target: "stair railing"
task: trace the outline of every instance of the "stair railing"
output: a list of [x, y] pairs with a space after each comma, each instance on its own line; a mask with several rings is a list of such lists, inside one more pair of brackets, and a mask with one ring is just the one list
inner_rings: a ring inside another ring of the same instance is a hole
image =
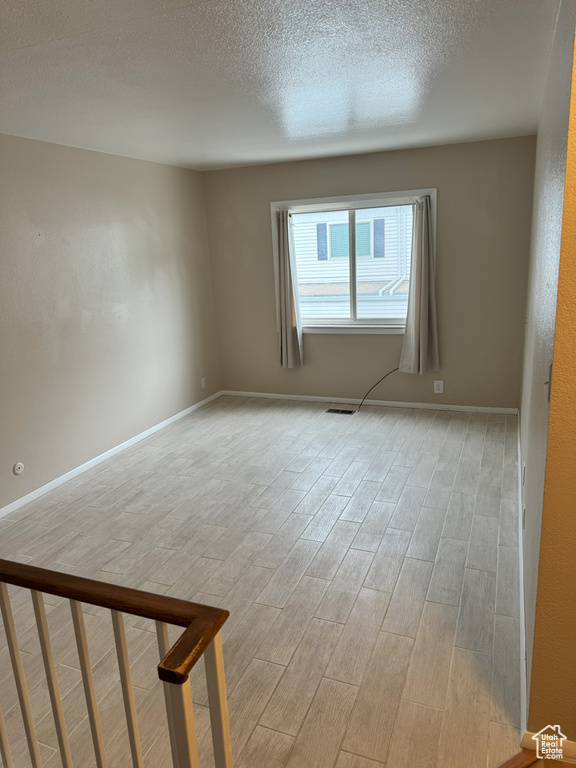
[[[32, 768], [41, 768], [40, 753], [9, 594], [8, 585], [30, 589], [58, 743], [63, 768], [73, 768], [72, 759], [54, 661], [43, 594], [55, 595], [69, 600], [97, 768], [107, 768], [106, 754], [91, 666], [82, 603], [110, 609], [133, 767], [144, 767], [130, 668], [123, 615], [127, 613], [155, 621], [160, 661], [157, 670], [163, 686], [173, 764], [174, 768], [199, 768], [192, 695], [189, 676], [194, 665], [204, 655], [215, 768], [232, 768], [232, 760], [221, 637], [220, 630], [229, 615], [227, 611], [178, 599], [0, 559], [0, 606]], [[4, 768], [13, 768], [13, 763], [0, 703], [0, 754]], [[168, 641], [168, 624], [184, 627], [184, 631], [172, 647]]]

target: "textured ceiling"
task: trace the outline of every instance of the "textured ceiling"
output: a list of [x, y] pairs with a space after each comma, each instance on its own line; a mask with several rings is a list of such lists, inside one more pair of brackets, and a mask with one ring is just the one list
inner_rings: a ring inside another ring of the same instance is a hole
[[191, 3], [180, 0], [4, 0], [0, 6], [0, 132], [184, 166], [203, 168], [333, 155], [525, 134], [535, 132], [559, 0], [211, 0]]

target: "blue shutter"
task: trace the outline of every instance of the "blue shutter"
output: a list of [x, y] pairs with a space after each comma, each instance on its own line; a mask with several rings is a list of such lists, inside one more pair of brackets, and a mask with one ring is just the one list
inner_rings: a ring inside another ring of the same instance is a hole
[[356, 257], [368, 257], [371, 255], [370, 240], [370, 222], [361, 222], [356, 224]]
[[340, 257], [349, 257], [349, 246], [348, 223], [336, 223], [330, 225], [330, 254], [331, 258]]
[[327, 227], [326, 223], [319, 223], [316, 225], [317, 243], [317, 260], [328, 260], [327, 239]]
[[385, 254], [384, 227], [384, 219], [375, 219], [373, 223], [374, 229], [374, 258], [383, 258]]

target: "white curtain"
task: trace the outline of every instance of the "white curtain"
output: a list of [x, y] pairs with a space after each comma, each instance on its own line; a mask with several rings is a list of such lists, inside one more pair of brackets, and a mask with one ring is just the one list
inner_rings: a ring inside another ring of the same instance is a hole
[[411, 269], [406, 327], [400, 361], [399, 371], [407, 373], [421, 373], [439, 370], [438, 340], [435, 289], [435, 260], [430, 195], [417, 199], [414, 205]]
[[301, 366], [303, 361], [302, 344], [302, 336], [298, 305], [298, 300], [295, 287], [291, 240], [291, 221], [288, 211], [282, 210], [277, 213], [278, 239], [279, 281], [280, 337], [280, 359], [282, 368], [296, 368]]

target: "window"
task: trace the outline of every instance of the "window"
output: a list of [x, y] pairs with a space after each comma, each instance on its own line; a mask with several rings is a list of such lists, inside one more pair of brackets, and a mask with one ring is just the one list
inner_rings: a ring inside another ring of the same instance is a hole
[[[304, 326], [309, 326], [340, 321], [402, 325], [406, 317], [410, 268], [412, 227], [412, 204], [378, 206], [367, 208], [299, 212], [296, 207], [292, 212], [293, 242], [301, 319]], [[350, 227], [354, 228], [354, 238], [350, 238]]]
[[431, 196], [435, 216], [436, 189], [317, 200], [285, 201], [271, 205], [274, 222], [277, 209], [288, 209], [291, 215], [291, 254], [301, 323], [305, 332], [335, 332], [402, 333], [406, 322], [411, 263], [413, 203], [416, 198], [426, 194]]
[[[328, 251], [330, 251], [330, 258], [349, 258], [348, 227], [345, 223], [334, 223], [328, 224], [323, 222], [316, 224], [316, 247], [317, 259], [323, 261], [328, 259]], [[384, 218], [365, 221], [356, 221], [356, 258], [384, 257]]]
[[343, 223], [333, 223], [329, 225], [330, 237], [330, 258], [348, 258], [349, 254], [348, 231], [348, 225]]

